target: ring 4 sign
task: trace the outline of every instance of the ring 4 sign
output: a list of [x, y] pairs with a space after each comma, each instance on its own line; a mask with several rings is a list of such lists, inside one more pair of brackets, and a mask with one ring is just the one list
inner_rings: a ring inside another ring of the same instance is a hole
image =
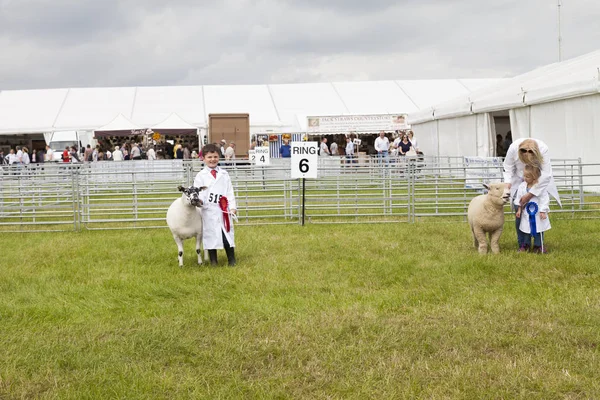
[[270, 158], [269, 147], [255, 147], [255, 152], [253, 156], [251, 156], [251, 162], [254, 161], [255, 165], [270, 165]]
[[317, 178], [318, 152], [318, 142], [291, 142], [291, 179], [302, 178]]

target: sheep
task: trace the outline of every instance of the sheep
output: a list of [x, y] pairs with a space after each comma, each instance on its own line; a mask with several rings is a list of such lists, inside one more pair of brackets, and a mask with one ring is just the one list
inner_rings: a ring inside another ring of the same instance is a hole
[[484, 184], [484, 187], [488, 190], [487, 194], [480, 195], [472, 199], [468, 208], [468, 220], [474, 240], [474, 247], [478, 248], [479, 254], [486, 254], [488, 249], [486, 237], [486, 233], [489, 233], [490, 243], [492, 253], [496, 254], [500, 253], [499, 240], [503, 230], [504, 220], [504, 213], [503, 209], [504, 205], [508, 203], [510, 198], [510, 191], [507, 183], [495, 183], [490, 185]]
[[202, 203], [199, 197], [199, 193], [207, 187], [198, 188], [193, 186], [186, 188], [179, 186], [178, 190], [183, 193], [181, 197], [173, 201], [167, 212], [166, 220], [174, 238], [178, 248], [178, 256], [179, 266], [183, 268], [183, 241], [192, 237], [196, 237], [196, 252], [198, 256], [198, 265], [202, 264], [201, 250], [202, 236], [202, 212], [200, 207]]

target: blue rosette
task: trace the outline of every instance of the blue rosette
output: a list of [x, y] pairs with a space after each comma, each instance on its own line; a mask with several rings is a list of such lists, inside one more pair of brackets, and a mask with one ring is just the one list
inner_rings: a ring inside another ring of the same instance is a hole
[[531, 233], [531, 235], [536, 235], [537, 233], [537, 228], [535, 215], [536, 215], [539, 209], [537, 203], [533, 202], [529, 202], [525, 207], [525, 209], [529, 216], [529, 221]]

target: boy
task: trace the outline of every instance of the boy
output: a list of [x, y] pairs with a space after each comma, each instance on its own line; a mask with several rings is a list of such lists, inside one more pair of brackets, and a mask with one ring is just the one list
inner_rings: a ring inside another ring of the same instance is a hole
[[229, 266], [236, 266], [234, 247], [234, 240], [233, 217], [237, 212], [236, 202], [230, 177], [228, 172], [218, 166], [221, 153], [220, 148], [213, 144], [208, 144], [202, 148], [205, 166], [194, 178], [194, 187], [206, 187], [207, 189], [201, 192], [201, 196], [203, 212], [203, 245], [209, 254], [211, 265], [217, 265], [217, 249], [225, 248]]
[[[548, 217], [549, 207], [549, 196], [547, 190], [543, 190], [538, 196], [533, 196], [525, 206], [520, 205], [521, 198], [530, 192], [531, 188], [538, 183], [541, 173], [540, 169], [529, 165], [525, 165], [523, 175], [524, 181], [519, 185], [514, 203], [518, 208], [515, 216], [520, 219], [520, 225], [518, 229], [519, 252], [525, 252], [530, 251], [531, 241], [532, 237], [534, 241], [533, 252], [543, 254], [548, 252], [543, 244], [543, 232], [551, 228]], [[534, 226], [536, 231], [531, 231]]]

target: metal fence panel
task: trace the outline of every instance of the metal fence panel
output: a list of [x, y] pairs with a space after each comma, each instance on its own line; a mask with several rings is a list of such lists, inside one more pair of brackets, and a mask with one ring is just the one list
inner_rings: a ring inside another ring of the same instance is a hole
[[[104, 162], [80, 164], [45, 164], [16, 167], [1, 167], [0, 172], [0, 231], [53, 231], [91, 229], [159, 228], [166, 227], [166, 212], [172, 201], [179, 197], [178, 185], [189, 186], [203, 166], [199, 160], [158, 160], [152, 161]], [[466, 163], [464, 157], [393, 157], [386, 159], [363, 157], [350, 162], [343, 157], [322, 157], [319, 161], [319, 179], [305, 181], [305, 221], [309, 223], [405, 222], [452, 220], [465, 220], [468, 204], [473, 197], [483, 192], [479, 184], [492, 176], [501, 176], [501, 163], [480, 166]], [[228, 162], [225, 166], [231, 176], [238, 203], [239, 225], [302, 224], [303, 186], [301, 180], [291, 180], [289, 159], [274, 159], [270, 166], [254, 166], [245, 161]], [[554, 178], [561, 194], [562, 208], [553, 200], [551, 204], [552, 212], [567, 217], [600, 218], [599, 165], [582, 163], [578, 160], [553, 160]]]

